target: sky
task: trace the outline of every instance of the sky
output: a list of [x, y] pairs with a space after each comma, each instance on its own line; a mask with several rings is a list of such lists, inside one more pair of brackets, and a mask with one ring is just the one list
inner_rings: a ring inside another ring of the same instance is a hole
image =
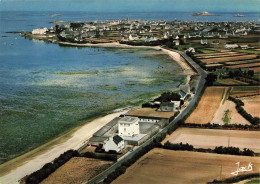
[[98, 12], [167, 12], [198, 12], [202, 11], [215, 12], [260, 12], [260, 0], [0, 0], [0, 11], [8, 11], [12, 10], [21, 11], [75, 11]]

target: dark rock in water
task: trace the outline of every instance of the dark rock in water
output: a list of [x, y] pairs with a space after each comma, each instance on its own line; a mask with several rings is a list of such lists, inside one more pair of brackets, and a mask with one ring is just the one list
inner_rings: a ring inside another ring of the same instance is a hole
[[25, 33], [25, 31], [11, 31], [9, 32], [4, 32], [7, 33], [16, 34], [21, 33]]
[[201, 12], [199, 13], [194, 13], [191, 15], [196, 16], [217, 16], [217, 15], [206, 12]]

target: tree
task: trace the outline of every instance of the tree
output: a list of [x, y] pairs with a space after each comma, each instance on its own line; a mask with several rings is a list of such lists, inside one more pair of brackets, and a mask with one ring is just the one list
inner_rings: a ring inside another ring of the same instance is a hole
[[206, 82], [207, 86], [212, 86], [215, 80], [216, 82], [217, 79], [217, 75], [216, 75], [213, 73], [209, 73], [206, 78]]
[[249, 76], [253, 77], [254, 75], [254, 70], [249, 70], [248, 73]]

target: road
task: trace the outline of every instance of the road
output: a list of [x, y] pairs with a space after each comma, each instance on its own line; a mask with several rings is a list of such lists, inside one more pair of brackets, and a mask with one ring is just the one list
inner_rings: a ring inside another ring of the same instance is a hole
[[158, 137], [164, 133], [167, 133], [167, 131], [170, 127], [175, 126], [178, 121], [183, 119], [183, 118], [193, 107], [198, 99], [200, 94], [204, 87], [206, 81], [205, 79], [207, 75], [207, 73], [197, 64], [183, 52], [170, 49], [173, 51], [177, 52], [188, 62], [196, 69], [199, 75], [198, 83], [197, 84], [196, 88], [196, 92], [192, 99], [185, 109], [183, 109], [181, 113], [171, 122], [163, 129], [158, 133], [151, 138], [146, 142], [139, 147], [138, 147], [132, 152], [130, 152], [121, 159], [116, 162], [116, 163], [106, 170], [89, 181], [86, 183], [91, 184], [100, 183], [106, 178], [108, 174], [112, 173], [116, 168], [120, 167], [122, 163], [126, 160], [131, 159], [135, 154], [135, 153], [139, 151], [144, 147], [148, 145], [157, 137]]

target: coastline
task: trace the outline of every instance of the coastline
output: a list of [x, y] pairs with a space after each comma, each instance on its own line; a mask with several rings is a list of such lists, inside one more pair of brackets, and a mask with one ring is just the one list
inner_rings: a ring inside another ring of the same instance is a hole
[[54, 43], [66, 46], [83, 47], [95, 47], [114, 48], [147, 48], [151, 49], [160, 50], [165, 53], [171, 58], [179, 64], [184, 71], [184, 74], [187, 75], [194, 75], [195, 73], [191, 67], [185, 62], [184, 58], [182, 58], [180, 54], [176, 52], [165, 49], [160, 46], [135, 46], [124, 44], [120, 44], [119, 42], [103, 43], [98, 43], [96, 44], [90, 43], [81, 44], [68, 42], [55, 41], [57, 42], [52, 42]]
[[[18, 179], [19, 180], [25, 176], [41, 168], [45, 164], [52, 161], [61, 154], [66, 151], [70, 149], [77, 149], [81, 147], [96, 131], [106, 124], [111, 120], [116, 117], [127, 112], [129, 110], [123, 110], [125, 111], [113, 113], [100, 118], [98, 118], [81, 126], [76, 128], [69, 132], [25, 154], [0, 165], [1, 172], [0, 173], [0, 183], [19, 183]], [[165, 49], [159, 46], [134, 46], [122, 44], [116, 42], [110, 43], [88, 44], [82, 44], [62, 42], [55, 42], [59, 44], [71, 46], [92, 47], [134, 48], [148, 48], [153, 49], [160, 50], [165, 53], [171, 58], [179, 64], [183, 70], [183, 74], [187, 76], [186, 82], [188, 83], [191, 76], [195, 74], [193, 70], [186, 62], [179, 53]]]
[[[48, 143], [37, 148], [21, 156], [7, 162], [1, 165], [0, 168], [2, 170], [0, 174], [0, 183], [19, 183], [19, 180], [25, 176], [41, 168], [42, 166], [58, 157], [61, 154], [70, 149], [78, 149], [85, 144], [90, 137], [98, 130], [110, 121], [121, 114], [125, 114], [128, 110], [125, 110], [121, 112], [112, 113], [100, 118], [98, 118], [92, 121], [74, 129], [66, 134], [61, 136], [50, 142], [53, 142], [53, 144]], [[9, 168], [13, 166], [16, 168]]]

